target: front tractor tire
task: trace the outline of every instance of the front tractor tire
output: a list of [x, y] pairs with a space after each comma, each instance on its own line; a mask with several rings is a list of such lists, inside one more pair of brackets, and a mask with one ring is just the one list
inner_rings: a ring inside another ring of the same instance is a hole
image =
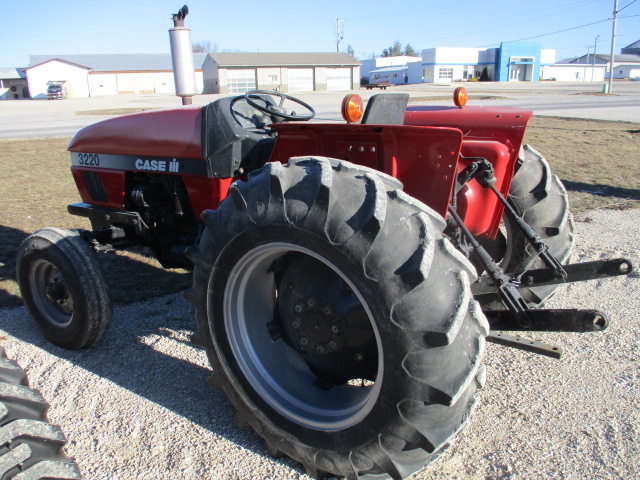
[[29, 236], [20, 246], [17, 256], [17, 277], [22, 297], [29, 313], [44, 336], [53, 343], [66, 349], [79, 349], [91, 346], [98, 342], [109, 326], [112, 315], [112, 306], [110, 290], [91, 248], [78, 232], [56, 228], [45, 228]]
[[349, 479], [406, 478], [438, 456], [468, 419], [484, 380], [483, 354], [488, 325], [469, 288], [475, 277], [472, 265], [440, 234], [446, 223], [430, 209], [401, 191], [399, 182], [380, 173], [341, 161], [307, 157], [291, 159], [288, 165], [273, 163], [250, 175], [248, 181], [233, 183], [228, 197], [217, 210], [204, 212], [205, 231], [198, 247], [189, 252], [194, 264], [194, 286], [185, 296], [195, 305], [199, 333], [214, 371], [211, 384], [225, 392], [236, 409], [236, 421], [255, 430], [265, 441], [272, 456], [286, 455], [303, 464], [310, 475], [339, 475]]

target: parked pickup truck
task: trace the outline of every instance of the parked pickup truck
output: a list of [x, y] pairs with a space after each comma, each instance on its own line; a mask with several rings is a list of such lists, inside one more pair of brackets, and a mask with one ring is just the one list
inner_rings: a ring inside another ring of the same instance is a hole
[[62, 99], [66, 98], [67, 94], [66, 89], [65, 82], [57, 82], [51, 81], [47, 83], [47, 99]]

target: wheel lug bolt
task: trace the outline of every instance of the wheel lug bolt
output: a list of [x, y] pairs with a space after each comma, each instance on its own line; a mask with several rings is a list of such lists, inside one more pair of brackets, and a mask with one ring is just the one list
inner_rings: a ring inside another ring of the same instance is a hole
[[330, 315], [332, 312], [332, 308], [329, 306], [325, 306], [323, 309], [323, 313], [326, 315]]
[[316, 299], [312, 297], [310, 297], [307, 301], [308, 306], [310, 307], [314, 307], [316, 304]]
[[326, 350], [324, 346], [318, 346], [316, 349], [317, 353], [325, 353]]
[[331, 328], [331, 330], [334, 334], [339, 332], [339, 327], [337, 325], [333, 325]]
[[331, 341], [329, 342], [329, 346], [331, 349], [335, 349], [337, 345], [335, 341]]
[[302, 303], [297, 303], [294, 308], [295, 312], [299, 313], [302, 312], [303, 308], [304, 308]]
[[293, 328], [296, 329], [300, 327], [300, 322], [298, 320], [294, 320], [292, 323]]
[[308, 338], [305, 337], [300, 340], [302, 345], [307, 345], [309, 341]]

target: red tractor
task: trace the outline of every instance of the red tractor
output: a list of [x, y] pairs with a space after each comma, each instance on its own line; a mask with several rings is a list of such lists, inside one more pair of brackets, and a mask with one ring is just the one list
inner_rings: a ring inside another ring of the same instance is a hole
[[542, 310], [543, 302], [559, 284], [631, 273], [632, 265], [626, 258], [568, 265], [575, 233], [565, 190], [540, 153], [521, 143], [532, 111], [514, 108], [464, 106], [464, 91], [456, 90], [456, 107], [408, 106], [408, 94], [373, 95], [365, 109], [359, 95], [348, 95], [341, 106], [346, 123], [309, 123], [315, 110], [300, 100], [278, 92], [253, 91], [200, 106], [145, 112], [106, 120], [81, 130], [70, 143], [71, 170], [83, 202], [69, 205], [69, 213], [90, 218], [92, 231], [40, 230], [26, 239], [18, 251], [18, 279], [27, 309], [44, 335], [60, 347], [78, 349], [96, 344], [111, 322], [110, 292], [94, 258], [94, 250], [147, 244], [164, 267], [192, 266], [194, 286], [183, 295], [195, 308], [196, 328], [192, 341], [205, 348], [214, 372], [209, 384], [224, 391], [237, 411], [237, 422], [258, 432], [273, 455], [286, 455], [301, 463], [314, 477], [329, 474], [355, 479], [408, 477], [438, 456], [467, 421], [484, 382], [483, 353], [486, 340], [558, 357], [560, 348], [500, 333], [504, 331], [600, 331], [608, 325], [604, 314], [593, 310]]

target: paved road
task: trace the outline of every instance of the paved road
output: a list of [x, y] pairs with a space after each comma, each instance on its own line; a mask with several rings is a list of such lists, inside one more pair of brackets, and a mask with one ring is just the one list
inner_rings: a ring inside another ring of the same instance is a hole
[[604, 96], [584, 97], [573, 96], [565, 98], [545, 97], [536, 98], [532, 101], [527, 99], [483, 101], [477, 103], [485, 105], [490, 104], [494, 105], [517, 106], [533, 110], [535, 115], [555, 116], [606, 120], [627, 121], [640, 123], [640, 95], [627, 95], [615, 97]]
[[[602, 84], [578, 83], [539, 82], [534, 83], [465, 83], [472, 99], [469, 104], [519, 106], [533, 110], [536, 115], [544, 115], [609, 120], [622, 120], [640, 123], [640, 82], [618, 82], [614, 84], [614, 95], [601, 95]], [[177, 96], [166, 95], [126, 95], [54, 101], [38, 100], [0, 101], [0, 138], [66, 137], [74, 135], [79, 129], [108, 117], [85, 112], [122, 108], [160, 108], [175, 107], [181, 104]], [[391, 91], [408, 92], [416, 102], [450, 105], [450, 101], [442, 98], [450, 96], [457, 84], [447, 85], [432, 85], [423, 84], [395, 87]], [[313, 92], [298, 96], [316, 108], [320, 120], [341, 120], [339, 112], [340, 103], [346, 92]], [[194, 103], [205, 104], [221, 96], [218, 95], [200, 95], [195, 97]], [[361, 90], [360, 94], [366, 99], [377, 92]], [[477, 101], [480, 96], [495, 98]]]

